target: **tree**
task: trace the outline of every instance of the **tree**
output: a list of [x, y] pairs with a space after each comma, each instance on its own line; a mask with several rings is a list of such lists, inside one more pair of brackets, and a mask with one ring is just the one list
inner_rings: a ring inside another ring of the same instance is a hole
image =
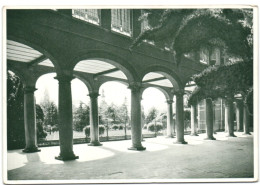
[[73, 115], [73, 129], [76, 131], [83, 131], [83, 128], [88, 125], [90, 124], [90, 120], [88, 119], [90, 119], [89, 114], [90, 114], [90, 110], [89, 106], [86, 105], [82, 102], [80, 102], [78, 109], [77, 107]]
[[40, 105], [42, 108], [44, 115], [44, 125], [47, 126], [47, 125], [54, 126], [58, 127], [58, 110], [56, 104], [52, 101], [50, 100], [49, 95], [47, 89], [46, 89], [44, 93], [44, 98]]
[[121, 123], [125, 124], [128, 123], [129, 119], [129, 113], [127, 105], [127, 99], [125, 96], [123, 104], [118, 108], [118, 114], [120, 115], [118, 115], [120, 122]]
[[173, 55], [174, 61], [178, 65], [185, 53], [196, 52], [202, 47], [206, 46], [210, 47], [215, 46], [219, 46], [223, 48], [223, 51], [229, 55], [233, 55], [240, 57], [244, 60], [248, 59], [252, 59], [253, 55], [252, 48], [253, 29], [252, 28], [253, 9], [173, 9], [161, 10], [147, 9], [145, 14], [140, 17], [141, 22], [145, 16], [150, 25], [150, 28], [139, 35], [130, 48], [131, 49], [142, 43], [143, 40], [149, 40], [154, 41], [155, 45], [162, 48], [168, 47]]
[[20, 79], [13, 72], [9, 71], [7, 71], [7, 148], [10, 149], [14, 149], [23, 148], [25, 145], [25, 141], [24, 120], [24, 108], [23, 104], [24, 100], [23, 91], [23, 85]]
[[112, 104], [108, 106], [106, 111], [105, 113], [107, 118], [112, 120], [112, 124], [118, 124], [120, 123], [118, 111], [118, 108], [115, 104], [111, 103]]
[[105, 99], [105, 93], [104, 89], [102, 89], [101, 98], [99, 109], [99, 124], [102, 125], [106, 124], [107, 115], [106, 114], [108, 106], [108, 105]]
[[214, 99], [221, 98], [233, 98], [237, 94], [241, 94], [244, 101], [248, 104], [253, 104], [253, 98], [251, 101], [247, 101], [247, 96], [253, 94], [253, 61], [241, 61], [236, 63], [219, 66], [211, 66], [207, 68], [200, 73], [193, 76], [193, 80], [198, 86], [192, 93], [188, 100], [189, 104], [196, 104], [196, 102], [206, 98], [210, 98]]
[[155, 107], [152, 107], [149, 111], [147, 116], [146, 119], [146, 123], [150, 123], [151, 122], [157, 117], [158, 111]]
[[39, 139], [43, 139], [46, 138], [47, 134], [47, 133], [44, 129], [43, 125], [44, 119], [44, 114], [42, 109], [40, 105], [36, 104], [36, 120], [37, 136], [38, 141]]

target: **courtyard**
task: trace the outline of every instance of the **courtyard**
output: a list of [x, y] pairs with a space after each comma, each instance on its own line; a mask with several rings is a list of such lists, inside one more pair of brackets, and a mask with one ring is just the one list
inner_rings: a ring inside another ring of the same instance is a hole
[[238, 137], [226, 137], [226, 133], [222, 132], [213, 135], [217, 140], [204, 140], [207, 134], [201, 134], [198, 136], [192, 136], [186, 135], [185, 138], [188, 143], [187, 145], [172, 144], [177, 138], [167, 138], [163, 136], [159, 136], [156, 138], [146, 138], [143, 144], [147, 149], [144, 151], [132, 151], [127, 149], [131, 144], [131, 140], [104, 142], [102, 146], [95, 147], [84, 144], [74, 145], [75, 154], [79, 156], [79, 159], [71, 161], [63, 161], [55, 160], [55, 156], [59, 155], [59, 147], [41, 147], [41, 152], [33, 153], [24, 153], [20, 150], [11, 150], [7, 152], [8, 162], [8, 179], [14, 182], [18, 180], [82, 180], [86, 181], [93, 180], [104, 180], [116, 182], [117, 180], [122, 182], [141, 182], [144, 180], [154, 182], [168, 181], [173, 182], [179, 179], [194, 180], [199, 181], [202, 179], [209, 181], [215, 178], [226, 180], [232, 178], [243, 181], [254, 177], [254, 158], [253, 133], [249, 136], [242, 135], [242, 132], [234, 132]]

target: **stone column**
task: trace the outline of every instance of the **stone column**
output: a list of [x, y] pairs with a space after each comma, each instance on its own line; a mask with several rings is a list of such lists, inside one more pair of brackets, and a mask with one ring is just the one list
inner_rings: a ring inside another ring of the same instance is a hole
[[229, 116], [228, 118], [229, 112], [228, 114], [229, 110], [229, 109], [226, 104], [227, 104], [225, 100], [225, 106], [224, 104], [225, 109], [224, 114], [225, 118], [224, 119], [224, 128], [225, 126], [224, 131], [226, 133], [228, 133], [228, 120]]
[[223, 105], [223, 100], [221, 97], [220, 104], [220, 117], [221, 115], [220, 122], [221, 126], [220, 127], [222, 131], [225, 130], [224, 119], [223, 120], [224, 116]]
[[34, 92], [37, 89], [33, 86], [25, 86], [24, 89], [24, 121], [25, 135], [26, 145], [24, 150], [23, 148], [23, 152], [27, 153], [31, 153], [40, 151], [38, 148], [37, 144], [36, 127], [35, 105]]
[[66, 161], [67, 160], [71, 160], [78, 159], [78, 155], [76, 157], [73, 151], [73, 139], [72, 118], [72, 104], [71, 85], [71, 81], [73, 78], [72, 76], [64, 75], [57, 75], [59, 76], [55, 77], [59, 82], [59, 89], [58, 104], [59, 102], [58, 109], [59, 129], [60, 150], [60, 153], [58, 157], [55, 157], [55, 159], [60, 160]]
[[196, 105], [191, 105], [191, 134], [189, 135], [194, 136], [198, 136], [197, 132], [196, 131], [197, 120], [196, 115]]
[[251, 135], [249, 131], [249, 113], [247, 108], [247, 104], [245, 103], [244, 102], [243, 111], [243, 117], [244, 131], [243, 135]]
[[227, 121], [228, 130], [228, 134], [227, 137], [237, 137], [234, 134], [234, 124], [233, 109], [233, 99], [231, 98], [227, 98], [225, 104], [225, 121]]
[[237, 129], [238, 132], [242, 132], [243, 130], [243, 113], [241, 102], [238, 102], [237, 100], [236, 105], [236, 115]]
[[168, 101], [167, 99], [167, 137], [172, 138], [174, 137], [173, 130], [173, 113], [172, 106], [173, 100], [169, 99]]
[[184, 90], [179, 90], [175, 93], [176, 97], [176, 116], [177, 132], [177, 139], [175, 143], [178, 144], [187, 144], [187, 143], [184, 139], [184, 120], [183, 113], [184, 115], [183, 100]]
[[90, 101], [90, 136], [91, 140], [89, 146], [99, 146], [103, 145], [99, 142], [99, 127], [98, 110], [98, 98], [99, 94], [96, 92], [91, 92], [93, 93], [89, 93]]
[[132, 150], [145, 150], [146, 148], [142, 146], [142, 142], [141, 144], [142, 138], [142, 134], [141, 115], [141, 84], [137, 83], [134, 83], [129, 85], [129, 89], [131, 89], [131, 132], [132, 146], [129, 148], [127, 149]]
[[207, 134], [207, 138], [206, 136], [205, 140], [215, 140], [215, 138], [213, 136], [213, 109], [212, 100], [208, 98], [206, 100], [206, 105], [205, 110], [206, 114], [206, 118]]

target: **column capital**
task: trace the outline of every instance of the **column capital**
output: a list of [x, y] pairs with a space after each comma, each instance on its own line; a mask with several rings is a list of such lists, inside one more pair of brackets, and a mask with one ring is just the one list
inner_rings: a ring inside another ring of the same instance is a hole
[[176, 96], [183, 96], [185, 92], [184, 93], [184, 89], [174, 89], [173, 91]]
[[142, 89], [142, 84], [139, 82], [133, 82], [129, 84], [128, 88], [135, 92], [136, 91], [140, 91], [141, 87]]
[[172, 104], [174, 101], [171, 99], [167, 99], [166, 102], [168, 104]]
[[58, 76], [54, 77], [55, 80], [56, 78], [59, 82], [60, 83], [72, 82], [70, 81], [74, 79], [75, 78], [71, 75], [56, 75]]
[[25, 94], [34, 93], [34, 91], [38, 90], [33, 86], [26, 86], [22, 88], [24, 89], [23, 90]]
[[101, 95], [97, 92], [91, 92], [87, 95], [91, 98], [96, 98]]

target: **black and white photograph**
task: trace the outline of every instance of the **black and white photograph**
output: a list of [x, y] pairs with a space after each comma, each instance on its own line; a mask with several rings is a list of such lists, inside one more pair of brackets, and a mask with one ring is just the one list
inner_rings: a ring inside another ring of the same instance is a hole
[[258, 182], [258, 134], [258, 58], [258, 29], [258, 7], [253, 5], [236, 5], [206, 6], [47, 6], [7, 6], [3, 8], [3, 67], [2, 71], [3, 107], [3, 148], [3, 182], [9, 184], [102, 183], [159, 183], [194, 182]]

